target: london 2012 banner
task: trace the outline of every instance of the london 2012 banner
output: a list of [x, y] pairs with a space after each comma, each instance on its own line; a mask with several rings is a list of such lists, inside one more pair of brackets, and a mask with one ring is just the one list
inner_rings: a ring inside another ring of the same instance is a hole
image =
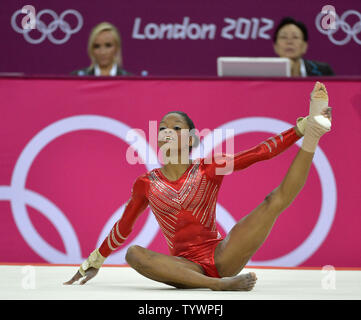
[[301, 0], [245, 1], [229, 0], [225, 1], [197, 0], [168, 1], [164, 0], [151, 1], [147, 0], [125, 1], [109, 0], [77, 1], [65, 0], [54, 3], [44, 0], [29, 2], [2, 0], [0, 15], [0, 28], [3, 40], [9, 49], [0, 52], [0, 72], [12, 72], [30, 74], [66, 74], [91, 65], [87, 52], [88, 40], [92, 28], [99, 23], [105, 21], [112, 23], [120, 31], [122, 42], [122, 58], [124, 69], [135, 75], [166, 76], [183, 75], [204, 76], [213, 76], [217, 74], [217, 58], [222, 56], [265, 57], [277, 57], [273, 47], [273, 37], [277, 26], [283, 17], [290, 16], [306, 25], [308, 32], [308, 46], [303, 58], [328, 63], [336, 75], [361, 75], [361, 62], [358, 58], [361, 46], [361, 2], [357, 0], [346, 0], [329, 3], [319, 0], [306, 3]]
[[[310, 80], [279, 81], [265, 80], [208, 80], [122, 79], [114, 80], [38, 78], [0, 78], [1, 109], [0, 119], [0, 262], [45, 263], [80, 263], [105, 239], [115, 222], [121, 217], [135, 180], [139, 175], [160, 166], [157, 144], [157, 133], [160, 120], [169, 111], [184, 111], [191, 117], [202, 136], [199, 149], [206, 155], [215, 150], [222, 150], [228, 153], [245, 150], [295, 125], [297, 118], [308, 114], [310, 93], [315, 82]], [[266, 241], [251, 259], [249, 265], [282, 266], [310, 266], [361, 267], [361, 218], [359, 202], [361, 191], [361, 146], [360, 81], [325, 81], [330, 97], [330, 105], [333, 109], [332, 131], [323, 137], [317, 149], [307, 182], [295, 201], [279, 217]], [[280, 184], [301, 144], [300, 139], [294, 146], [275, 158], [257, 163], [244, 170], [225, 176], [216, 207], [218, 229], [224, 237], [234, 224], [260, 204], [269, 193]], [[167, 244], [149, 207], [137, 220], [132, 232], [124, 244], [107, 259], [106, 263], [123, 264], [128, 246], [136, 244], [161, 253], [168, 253]]]

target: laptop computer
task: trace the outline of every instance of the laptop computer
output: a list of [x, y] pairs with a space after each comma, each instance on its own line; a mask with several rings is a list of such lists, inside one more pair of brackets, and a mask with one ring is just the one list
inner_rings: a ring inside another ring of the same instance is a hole
[[291, 75], [290, 62], [288, 58], [270, 57], [217, 57], [217, 76], [233, 76], [240, 77], [244, 76], [253, 77], [251, 76], [260, 77], [290, 77]]

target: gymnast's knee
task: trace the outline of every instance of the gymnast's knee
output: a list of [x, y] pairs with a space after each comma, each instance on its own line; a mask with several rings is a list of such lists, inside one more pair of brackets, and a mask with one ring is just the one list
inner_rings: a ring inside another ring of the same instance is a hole
[[139, 267], [142, 253], [143, 248], [141, 246], [135, 245], [133, 245], [128, 248], [125, 258], [127, 262], [130, 266], [134, 268]]
[[285, 203], [276, 188], [275, 190], [274, 190], [266, 196], [264, 201], [271, 212], [280, 213], [283, 211], [285, 204]]

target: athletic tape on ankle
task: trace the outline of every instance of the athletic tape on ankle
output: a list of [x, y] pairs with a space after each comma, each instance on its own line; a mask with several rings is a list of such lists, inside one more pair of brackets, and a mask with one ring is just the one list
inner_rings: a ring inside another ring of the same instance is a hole
[[308, 152], [314, 153], [317, 147], [319, 140], [323, 134], [331, 130], [322, 126], [312, 117], [308, 117], [307, 119], [305, 133], [301, 147], [304, 150]]
[[305, 135], [303, 140], [301, 148], [305, 151], [309, 152], [314, 153], [317, 147], [318, 143], [318, 142], [320, 138], [316, 138], [309, 135]]
[[327, 109], [328, 105], [328, 100], [326, 99], [315, 99], [315, 98], [310, 101], [309, 115], [311, 116], [311, 117], [319, 115], [321, 115], [323, 110]]

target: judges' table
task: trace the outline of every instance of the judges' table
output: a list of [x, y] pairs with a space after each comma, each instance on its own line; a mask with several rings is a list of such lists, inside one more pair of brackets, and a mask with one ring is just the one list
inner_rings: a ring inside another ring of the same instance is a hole
[[[294, 202], [279, 218], [267, 240], [252, 259], [248, 265], [361, 267], [361, 219], [359, 201], [361, 193], [361, 117], [361, 78], [281, 79], [157, 78], [124, 78], [2, 77], [0, 81], [1, 106], [0, 111], [0, 262], [39, 263], [80, 263], [95, 247], [99, 246], [121, 214], [131, 192], [132, 185], [137, 176], [160, 165], [157, 147], [157, 126], [164, 113], [177, 110], [186, 112], [193, 120], [203, 143], [194, 152], [193, 157], [204, 156], [216, 151], [231, 153], [247, 149], [293, 126], [297, 118], [308, 114], [309, 95], [316, 80], [322, 81], [328, 89], [334, 119], [332, 131], [321, 139], [306, 185]], [[242, 171], [226, 176], [219, 194], [217, 209], [217, 220], [220, 233], [224, 236], [235, 223], [263, 201], [264, 197], [280, 183], [301, 144], [302, 140], [274, 159], [258, 163]], [[148, 208], [139, 218], [124, 246], [110, 256], [105, 263], [123, 264], [126, 250], [131, 244], [137, 244], [162, 253], [168, 253], [166, 243], [151, 212]]]

